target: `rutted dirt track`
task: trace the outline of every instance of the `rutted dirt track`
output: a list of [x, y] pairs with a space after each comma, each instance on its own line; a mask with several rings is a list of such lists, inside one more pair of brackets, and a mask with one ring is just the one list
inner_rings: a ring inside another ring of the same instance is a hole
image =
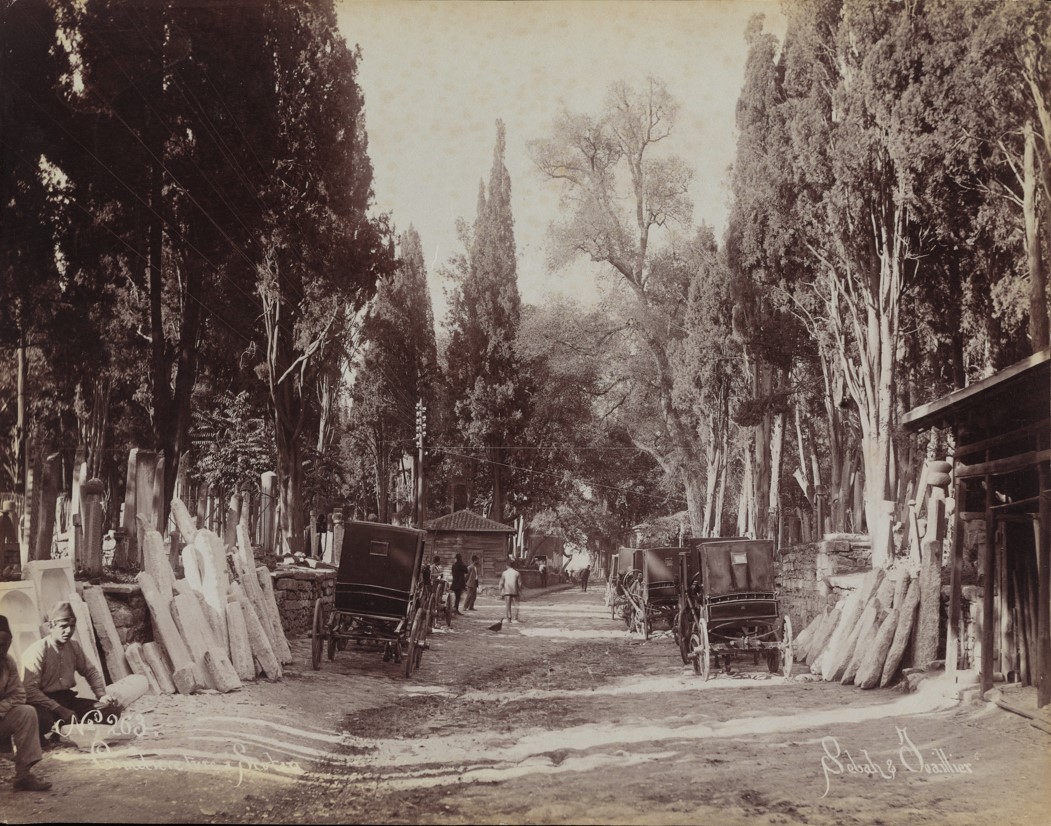
[[478, 611], [433, 634], [420, 671], [409, 681], [375, 652], [352, 646], [313, 672], [306, 639], [293, 646], [298, 659], [282, 683], [254, 685], [232, 695], [146, 698], [128, 719], [139, 728], [107, 751], [61, 750], [47, 754], [41, 770], [56, 784], [53, 793], [38, 795], [9, 793], [11, 767], [0, 765], [0, 817], [12, 821], [116, 821], [492, 823], [1045, 823], [1048, 809], [1051, 739], [1019, 717], [981, 705], [961, 705], [933, 692], [910, 695], [771, 677], [763, 665], [703, 683], [682, 665], [670, 637], [630, 638], [601, 605], [602, 592], [564, 591], [523, 603], [522, 623], [488, 631], [503, 611], [494, 599], [480, 598]]

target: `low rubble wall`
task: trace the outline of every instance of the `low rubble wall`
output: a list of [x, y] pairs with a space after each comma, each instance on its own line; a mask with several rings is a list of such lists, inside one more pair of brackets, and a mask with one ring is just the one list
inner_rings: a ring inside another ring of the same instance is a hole
[[790, 615], [796, 633], [805, 628], [830, 600], [834, 603], [840, 595], [836, 588], [825, 583], [828, 577], [868, 570], [871, 566], [871, 550], [869, 536], [857, 534], [827, 534], [821, 541], [782, 548], [780, 552], [779, 583], [783, 611]]
[[322, 598], [326, 604], [333, 604], [336, 575], [336, 571], [328, 569], [288, 568], [279, 568], [271, 573], [277, 605], [282, 619], [282, 623], [286, 636], [290, 638], [306, 636], [312, 627], [314, 606], [317, 599]]

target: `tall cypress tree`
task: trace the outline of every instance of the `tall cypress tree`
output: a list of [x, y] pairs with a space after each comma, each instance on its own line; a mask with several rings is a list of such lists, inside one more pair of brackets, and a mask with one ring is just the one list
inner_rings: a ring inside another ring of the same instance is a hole
[[380, 522], [390, 522], [391, 480], [400, 456], [413, 450], [415, 403], [420, 399], [430, 408], [436, 384], [437, 352], [432, 309], [421, 240], [412, 226], [399, 237], [399, 266], [393, 276], [380, 282], [370, 315], [365, 324], [362, 368], [355, 386], [352, 425], [354, 437], [362, 452], [369, 456], [373, 467], [377, 515]]
[[453, 413], [463, 439], [488, 463], [488, 477], [491, 485], [490, 518], [502, 521], [508, 492], [507, 464], [511, 454], [508, 447], [523, 430], [527, 419], [526, 398], [514, 345], [519, 326], [521, 309], [517, 281], [516, 253], [511, 202], [511, 180], [504, 161], [506, 144], [504, 123], [498, 120], [496, 143], [488, 188], [481, 187], [477, 216], [469, 243], [467, 258], [461, 262], [460, 281], [454, 295], [449, 319], [450, 339], [447, 354], [450, 387], [455, 404]]

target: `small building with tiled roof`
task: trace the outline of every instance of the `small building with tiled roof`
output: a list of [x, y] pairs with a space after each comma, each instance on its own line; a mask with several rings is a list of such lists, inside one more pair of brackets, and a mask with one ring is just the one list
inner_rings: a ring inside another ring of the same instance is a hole
[[439, 556], [446, 567], [450, 565], [458, 552], [466, 563], [470, 564], [472, 556], [478, 556], [482, 564], [482, 584], [496, 583], [505, 567], [508, 556], [511, 552], [515, 528], [484, 517], [469, 510], [461, 510], [431, 520], [424, 525], [428, 533], [428, 557]]

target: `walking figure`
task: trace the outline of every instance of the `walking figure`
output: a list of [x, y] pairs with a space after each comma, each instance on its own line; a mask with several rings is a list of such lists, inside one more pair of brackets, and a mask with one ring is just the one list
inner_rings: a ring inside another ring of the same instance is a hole
[[520, 586], [521, 577], [509, 558], [505, 571], [501, 574], [500, 585], [500, 592], [505, 601], [506, 613], [506, 621], [511, 622], [513, 613], [513, 621], [519, 621], [519, 604], [521, 587]]

